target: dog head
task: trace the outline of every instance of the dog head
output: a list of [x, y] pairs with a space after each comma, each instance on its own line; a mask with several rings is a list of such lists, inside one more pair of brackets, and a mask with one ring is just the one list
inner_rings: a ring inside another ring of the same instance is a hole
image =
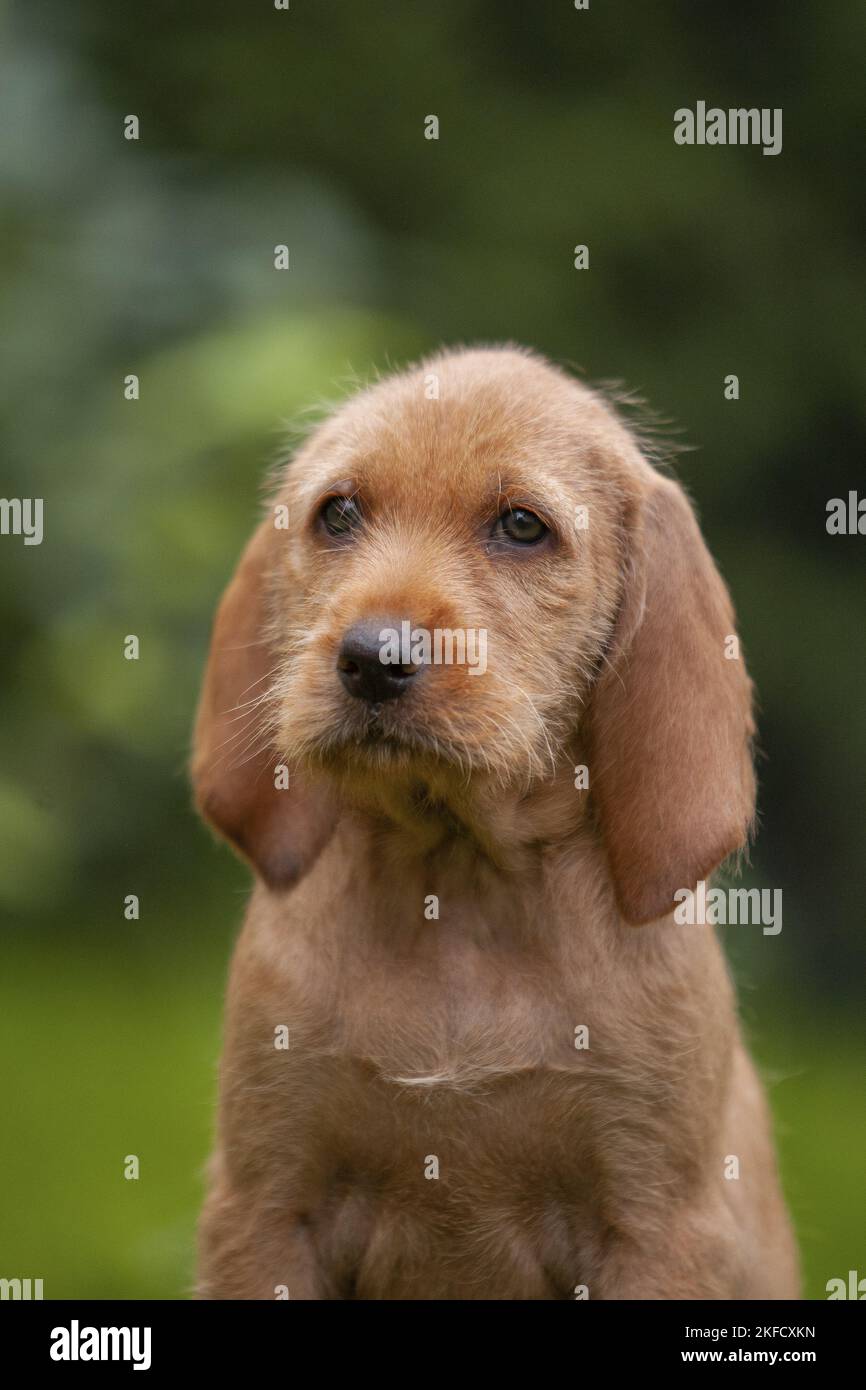
[[313, 434], [286, 470], [272, 507], [248, 547], [217, 615], [196, 732], [193, 774], [200, 809], [275, 888], [293, 883], [328, 839], [337, 795], [378, 787], [448, 800], [449, 788], [476, 781], [521, 795], [558, 774], [576, 729], [589, 751], [590, 785], [621, 911], [628, 921], [648, 921], [670, 910], [676, 889], [693, 885], [745, 841], [753, 812], [751, 689], [736, 647], [731, 605], [680, 487], [656, 473], [606, 401], [543, 361], [514, 349], [446, 353], [351, 398]]

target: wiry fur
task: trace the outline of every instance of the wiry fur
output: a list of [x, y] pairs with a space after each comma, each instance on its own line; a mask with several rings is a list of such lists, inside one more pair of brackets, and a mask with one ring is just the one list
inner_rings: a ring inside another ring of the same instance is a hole
[[[753, 814], [751, 688], [742, 663], [724, 658], [734, 614], [681, 490], [654, 469], [606, 401], [528, 352], [492, 349], [445, 354], [359, 393], [316, 430], [280, 480], [276, 500], [289, 505], [289, 531], [262, 522], [219, 609], [197, 727], [193, 772], [199, 808], [253, 865], [258, 878], [231, 971], [216, 1153], [201, 1229], [200, 1296], [270, 1298], [284, 1285], [292, 1298], [565, 1298], [585, 1284], [592, 1298], [796, 1297], [796, 1251], [778, 1186], [765, 1099], [740, 1039], [730, 981], [712, 928], [675, 925], [672, 898], [746, 843]], [[425, 669], [407, 696], [373, 714], [340, 687], [334, 664], [345, 629], [361, 619], [488, 630], [489, 670], [480, 678], [455, 665]], [[490, 524], [506, 501], [536, 508], [555, 532], [550, 544], [520, 555], [490, 540]], [[336, 483], [359, 491], [367, 521], [356, 541], [335, 546], [314, 522], [321, 500]], [[274, 765], [291, 767], [290, 789], [274, 790]], [[574, 789], [574, 766], [590, 767], [590, 792]], [[575, 505], [589, 507], [589, 530], [574, 530]], [[440, 400], [425, 398], [427, 373], [439, 375]], [[576, 1026], [589, 1028], [589, 1050], [574, 1048]], [[289, 1050], [273, 1046], [278, 1025], [289, 1027]], [[727, 1156], [739, 1158], [740, 1179], [725, 1180]], [[438, 1181], [423, 1176], [429, 1155], [439, 1158]], [[440, 900], [438, 921], [423, 914], [431, 894]]]

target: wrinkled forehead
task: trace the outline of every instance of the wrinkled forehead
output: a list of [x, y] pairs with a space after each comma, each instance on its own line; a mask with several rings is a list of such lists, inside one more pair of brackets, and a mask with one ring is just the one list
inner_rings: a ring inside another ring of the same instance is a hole
[[483, 510], [507, 501], [562, 513], [584, 497], [598, 492], [600, 467], [618, 429], [607, 407], [589, 392], [543, 367], [521, 370], [459, 369], [459, 359], [390, 379], [350, 400], [316, 432], [301, 452], [290, 474], [295, 501], [312, 505], [332, 488], [350, 486], [379, 507], [414, 514], [430, 511]]

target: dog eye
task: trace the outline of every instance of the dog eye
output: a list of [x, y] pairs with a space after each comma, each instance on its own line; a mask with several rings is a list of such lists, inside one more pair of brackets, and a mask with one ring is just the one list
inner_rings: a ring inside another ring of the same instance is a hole
[[361, 524], [362, 516], [359, 506], [353, 497], [336, 496], [329, 499], [321, 509], [320, 517], [328, 533], [336, 537], [343, 537], [349, 534]]
[[516, 507], [505, 510], [498, 519], [496, 529], [512, 541], [524, 545], [536, 544], [548, 534], [548, 528], [536, 514], [524, 508]]

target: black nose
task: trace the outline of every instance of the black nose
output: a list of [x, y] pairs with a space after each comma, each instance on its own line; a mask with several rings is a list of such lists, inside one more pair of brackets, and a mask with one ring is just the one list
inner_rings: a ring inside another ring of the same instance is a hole
[[[351, 696], [372, 703], [378, 703], [398, 698], [406, 692], [416, 674], [417, 668], [382, 662], [381, 653], [385, 645], [379, 634], [388, 626], [388, 622], [376, 620], [354, 624], [345, 634], [337, 660], [337, 668], [343, 685]], [[389, 625], [399, 632], [401, 628], [398, 623]]]

